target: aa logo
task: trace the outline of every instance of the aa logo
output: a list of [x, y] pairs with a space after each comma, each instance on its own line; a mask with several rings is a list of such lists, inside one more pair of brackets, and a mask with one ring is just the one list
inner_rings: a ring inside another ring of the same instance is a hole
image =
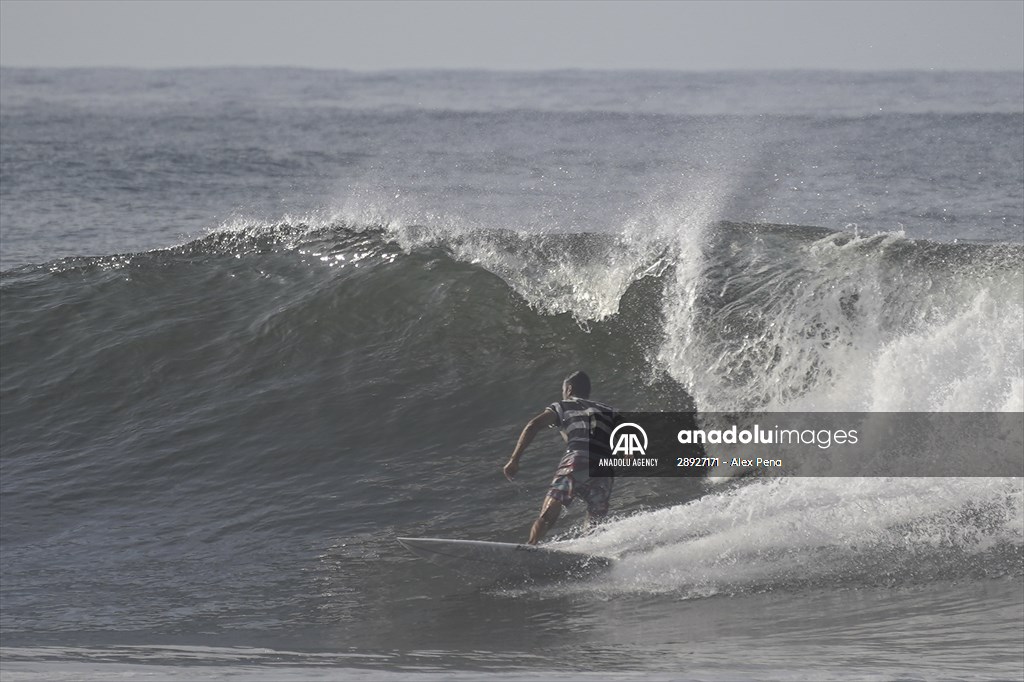
[[632, 457], [645, 455], [648, 444], [648, 437], [643, 428], [634, 423], [622, 423], [613, 430], [610, 436], [610, 445], [612, 449], [612, 455], [623, 455]]

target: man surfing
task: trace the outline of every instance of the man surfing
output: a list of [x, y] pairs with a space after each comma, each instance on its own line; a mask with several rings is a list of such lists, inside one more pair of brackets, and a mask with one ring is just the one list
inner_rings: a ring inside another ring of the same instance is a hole
[[505, 476], [511, 481], [518, 471], [522, 454], [541, 428], [558, 426], [567, 444], [567, 451], [559, 463], [538, 517], [531, 528], [528, 544], [537, 544], [558, 519], [563, 507], [569, 505], [577, 497], [582, 498], [587, 506], [587, 525], [600, 521], [608, 512], [614, 477], [590, 477], [590, 459], [611, 456], [610, 435], [619, 418], [618, 412], [610, 406], [590, 400], [591, 384], [588, 376], [581, 370], [567, 376], [562, 385], [562, 400], [553, 403], [526, 424], [510, 458], [503, 468]]

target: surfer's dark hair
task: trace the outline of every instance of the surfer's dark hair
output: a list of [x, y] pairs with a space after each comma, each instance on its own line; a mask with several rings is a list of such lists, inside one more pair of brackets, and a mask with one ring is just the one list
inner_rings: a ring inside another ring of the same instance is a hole
[[571, 386], [573, 390], [573, 395], [582, 398], [589, 398], [591, 390], [591, 382], [589, 377], [584, 371], [576, 371], [569, 375], [565, 378], [563, 384]]

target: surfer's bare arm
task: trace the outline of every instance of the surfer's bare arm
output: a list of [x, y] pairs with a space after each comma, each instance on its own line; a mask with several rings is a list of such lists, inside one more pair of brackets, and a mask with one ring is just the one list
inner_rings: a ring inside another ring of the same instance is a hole
[[528, 422], [521, 433], [520, 437], [510, 458], [503, 470], [506, 477], [511, 481], [518, 471], [520, 458], [539, 430], [554, 425], [556, 421], [555, 412], [546, 409]]

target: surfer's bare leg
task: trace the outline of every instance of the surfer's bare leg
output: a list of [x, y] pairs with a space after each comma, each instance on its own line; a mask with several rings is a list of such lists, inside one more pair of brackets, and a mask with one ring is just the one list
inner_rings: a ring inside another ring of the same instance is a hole
[[563, 505], [558, 501], [550, 497], [545, 497], [544, 503], [540, 514], [532, 526], [529, 539], [528, 544], [535, 545], [544, 537], [547, 532], [556, 522], [561, 512]]
[[606, 519], [609, 509], [609, 505], [614, 479], [593, 479], [580, 491], [587, 501], [587, 511], [584, 524], [584, 532], [589, 532]]

